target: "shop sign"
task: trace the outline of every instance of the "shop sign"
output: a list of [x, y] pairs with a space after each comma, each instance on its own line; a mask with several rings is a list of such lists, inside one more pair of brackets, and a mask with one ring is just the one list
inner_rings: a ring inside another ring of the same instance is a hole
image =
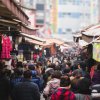
[[100, 43], [94, 43], [93, 46], [93, 59], [99, 62], [100, 62]]

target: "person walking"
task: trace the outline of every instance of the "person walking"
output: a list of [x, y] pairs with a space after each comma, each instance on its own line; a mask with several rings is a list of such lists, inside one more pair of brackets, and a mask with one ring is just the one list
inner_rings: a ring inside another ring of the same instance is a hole
[[47, 82], [47, 84], [45, 88], [44, 89], [43, 94], [45, 98], [45, 99], [49, 100], [51, 98], [52, 92], [53, 94], [55, 90], [59, 87], [60, 87], [60, 83], [61, 73], [60, 71], [56, 71], [52, 74], [51, 79], [51, 80]]
[[94, 73], [92, 80], [92, 83], [93, 85], [100, 84], [100, 64], [98, 64], [97, 69]]
[[12, 100], [40, 100], [40, 95], [39, 90], [37, 85], [31, 81], [32, 77], [32, 72], [29, 70], [28, 70], [24, 72], [24, 77], [23, 81], [16, 85], [12, 92]]
[[[6, 75], [7, 74], [5, 70], [4, 72], [4, 68], [3, 70], [0, 69], [0, 100], [9, 100], [11, 90], [10, 85], [10, 81]], [[2, 66], [1, 64], [0, 68], [1, 66]]]
[[60, 86], [55, 93], [52, 94], [51, 99], [52, 100], [75, 100], [75, 96], [73, 92], [70, 91], [71, 83], [70, 78], [67, 76], [63, 76], [61, 77]]
[[85, 78], [84, 78], [80, 80], [77, 85], [78, 85], [78, 90], [76, 94], [75, 93], [76, 99], [77, 100], [92, 100], [91, 92], [90, 88], [91, 84], [91, 81], [89, 79]]

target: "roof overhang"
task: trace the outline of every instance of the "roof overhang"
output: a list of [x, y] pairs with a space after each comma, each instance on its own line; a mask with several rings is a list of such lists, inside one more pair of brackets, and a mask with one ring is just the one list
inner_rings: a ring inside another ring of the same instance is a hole
[[43, 42], [42, 42], [35, 40], [25, 37], [25, 40], [30, 43], [38, 45], [43, 46]]
[[21, 33], [21, 35], [30, 39], [35, 40], [41, 42], [47, 42], [45, 40], [34, 35], [30, 35], [23, 33]]
[[45, 39], [47, 43], [54, 43], [60, 46], [60, 45], [64, 44], [64, 42], [60, 40], [53, 38], [49, 38]]
[[79, 38], [77, 37], [82, 37], [82, 34], [74, 34], [73, 37]]
[[94, 25], [88, 28], [83, 31], [81, 31], [82, 34], [88, 36], [94, 37], [95, 36], [100, 36], [100, 24], [95, 24], [97, 25]]
[[83, 47], [89, 45], [89, 43], [83, 40], [79, 40], [79, 46]]
[[21, 32], [24, 33], [25, 33], [25, 35], [28, 35], [26, 36], [31, 35], [36, 35], [36, 30], [37, 32], [38, 28], [33, 28], [26, 26], [22, 24], [20, 25], [21, 27]]
[[0, 0], [0, 16], [1, 16], [13, 19], [17, 19], [26, 24], [30, 23], [28, 21], [28, 17], [22, 10], [14, 1], [15, 0]]
[[29, 37], [25, 37], [25, 40], [30, 43], [33, 44], [39, 45], [43, 47], [48, 47], [49, 45], [49, 47], [54, 44], [50, 43], [44, 42], [37, 41], [39, 40], [30, 39]]
[[0, 32], [5, 31], [20, 31], [20, 27], [18, 23], [18, 22], [12, 20], [4, 19], [0, 19]]

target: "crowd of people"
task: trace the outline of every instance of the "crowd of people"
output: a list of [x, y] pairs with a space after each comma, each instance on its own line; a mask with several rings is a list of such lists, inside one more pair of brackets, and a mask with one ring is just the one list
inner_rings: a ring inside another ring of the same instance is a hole
[[[91, 63], [87, 60], [79, 61], [73, 63], [74, 59], [71, 59], [71, 57], [68, 57], [63, 55], [59, 56], [55, 55], [54, 57], [49, 58], [45, 58], [44, 61], [40, 62], [29, 61], [17, 62], [15, 66], [10, 70], [7, 69], [7, 65], [5, 65], [5, 62], [1, 61], [0, 64], [0, 100], [41, 100], [41, 95], [43, 95], [44, 99], [47, 100], [100, 100], [100, 98], [95, 98], [94, 99], [95, 95], [93, 95], [98, 93], [96, 92], [100, 92], [100, 83], [100, 64], [95, 64], [95, 62], [91, 68], [90, 68], [88, 63]], [[100, 96], [98, 95], [96, 95], [96, 97]]]

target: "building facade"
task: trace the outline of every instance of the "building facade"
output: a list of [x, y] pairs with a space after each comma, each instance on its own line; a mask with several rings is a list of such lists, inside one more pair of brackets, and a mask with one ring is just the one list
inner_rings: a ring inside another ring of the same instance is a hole
[[58, 33], [62, 33], [73, 32], [77, 31], [89, 25], [93, 24], [98, 23], [98, 15], [99, 17], [98, 12], [99, 14], [98, 7], [98, 0], [59, 0], [58, 5]]
[[33, 25], [34, 23], [34, 26], [39, 27], [43, 27], [45, 23], [45, 8], [46, 2], [45, 1], [47, 0], [16, 0], [17, 2], [21, 2], [21, 4], [22, 8], [29, 17], [29, 21], [33, 27]]
[[51, 0], [51, 13], [50, 17], [51, 21], [50, 21], [52, 32], [53, 34], [57, 33], [57, 29], [58, 23], [57, 22], [58, 18], [57, 14], [58, 16], [58, 0]]
[[44, 26], [45, 20], [45, 0], [34, 0], [34, 1], [36, 5], [36, 26], [39, 27]]
[[82, 29], [85, 27], [89, 26], [89, 25], [98, 23], [98, 21], [99, 17], [98, 19], [99, 14], [98, 16], [99, 11], [98, 8], [99, 0], [53, 0], [52, 6], [54, 5], [53, 11], [54, 9], [54, 14], [51, 15], [54, 17], [54, 20], [50, 22], [56, 23], [52, 25], [55, 25], [53, 26], [56, 31], [53, 32], [61, 35], [59, 37], [62, 35], [64, 35], [64, 37], [70, 37], [70, 38], [74, 36], [71, 34]]
[[91, 12], [90, 10], [91, 14], [91, 24], [95, 24], [99, 22], [100, 18], [100, 0], [91, 0]]

